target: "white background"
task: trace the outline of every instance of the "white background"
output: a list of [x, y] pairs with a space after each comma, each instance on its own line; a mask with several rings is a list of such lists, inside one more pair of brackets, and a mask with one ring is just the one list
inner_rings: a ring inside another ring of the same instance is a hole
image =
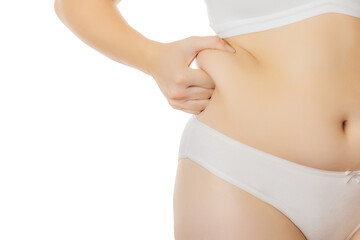
[[[123, 65], [104, 56], [87, 45], [71, 32], [56, 16], [53, 1], [1, 1], [0, 6], [0, 214], [0, 240], [22, 239], [50, 240], [133, 239], [173, 239], [173, 190], [176, 174], [178, 149], [183, 128], [190, 114], [171, 108], [153, 78], [136, 69]], [[166, 0], [123, 0], [117, 5], [120, 11], [130, 25], [149, 39], [161, 42], [169, 42], [195, 35], [215, 35], [209, 26], [205, 3], [201, 0], [170, 1]]]

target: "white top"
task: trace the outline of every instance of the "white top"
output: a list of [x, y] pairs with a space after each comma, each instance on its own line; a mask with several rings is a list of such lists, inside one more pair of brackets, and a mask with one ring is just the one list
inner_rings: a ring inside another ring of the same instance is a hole
[[204, 0], [206, 4], [210, 25], [219, 37], [224, 38], [247, 33], [261, 31], [289, 24], [320, 14], [331, 12], [341, 13], [357, 17], [360, 17], [360, 0]]

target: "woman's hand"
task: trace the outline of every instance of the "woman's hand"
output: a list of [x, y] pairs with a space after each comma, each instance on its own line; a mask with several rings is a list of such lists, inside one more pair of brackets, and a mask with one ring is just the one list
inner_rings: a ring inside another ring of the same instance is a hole
[[156, 48], [151, 68], [151, 75], [157, 83], [160, 89], [167, 99], [169, 104], [175, 109], [181, 110], [188, 113], [194, 114], [198, 114], [206, 108], [213, 92], [215, 85], [211, 78], [206, 72], [201, 69], [192, 69], [189, 66], [201, 50], [209, 48], [227, 51], [231, 53], [236, 52], [224, 40], [217, 36], [192, 36], [185, 39], [167, 43], [162, 43]]

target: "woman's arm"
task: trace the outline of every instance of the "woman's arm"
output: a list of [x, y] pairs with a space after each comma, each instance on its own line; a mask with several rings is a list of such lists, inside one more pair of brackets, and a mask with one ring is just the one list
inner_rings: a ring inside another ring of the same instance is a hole
[[114, 60], [120, 63], [136, 68], [153, 77], [170, 105], [174, 108], [188, 113], [197, 114], [204, 110], [208, 103], [214, 89], [215, 85], [210, 76], [204, 71], [200, 69], [193, 69], [188, 66], [201, 50], [208, 48], [221, 50], [233, 53], [235, 50], [228, 46], [224, 40], [216, 36], [194, 36], [168, 43], [161, 43], [148, 39], [135, 30], [127, 23], [118, 10], [116, 4], [121, 0], [56, 0], [54, 6], [57, 15], [64, 24], [76, 35], [88, 45]]
[[88, 45], [112, 59], [118, 62], [138, 69], [145, 73], [150, 75], [153, 61], [158, 49], [162, 43], [151, 40], [145, 37], [131, 27], [122, 16], [116, 6], [121, 0], [55, 0], [54, 7], [56, 13], [60, 20], [77, 36]]

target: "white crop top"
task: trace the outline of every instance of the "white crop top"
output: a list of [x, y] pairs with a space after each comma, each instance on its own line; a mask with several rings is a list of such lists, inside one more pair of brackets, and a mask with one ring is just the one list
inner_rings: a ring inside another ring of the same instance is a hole
[[360, 0], [204, 0], [206, 4], [209, 21], [209, 25], [219, 37], [224, 38], [237, 35], [265, 30], [285, 25], [320, 14], [331, 12], [341, 13], [357, 17], [360, 17]]

